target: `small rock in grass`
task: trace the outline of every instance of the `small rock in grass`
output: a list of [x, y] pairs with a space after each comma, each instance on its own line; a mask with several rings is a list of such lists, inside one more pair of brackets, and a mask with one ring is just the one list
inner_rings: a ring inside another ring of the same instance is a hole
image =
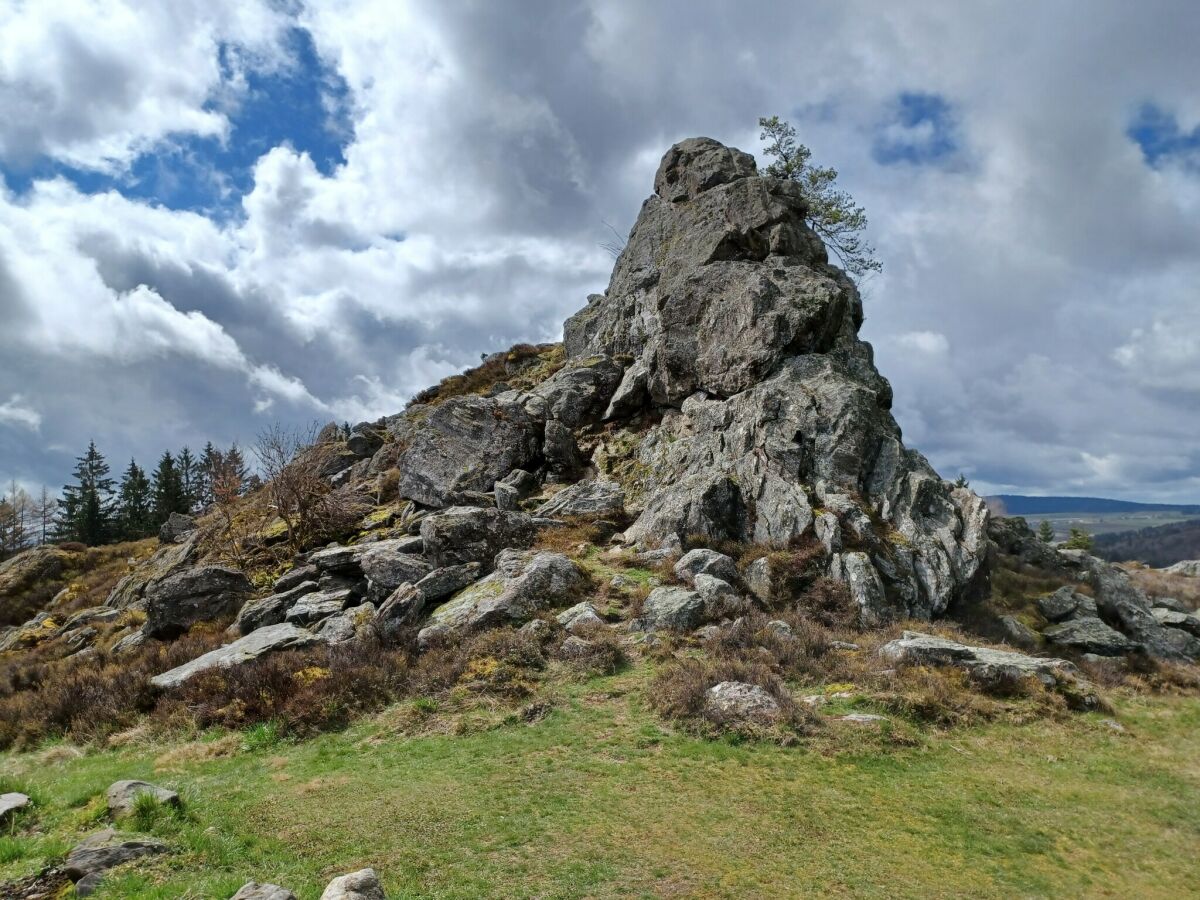
[[148, 795], [154, 798], [159, 804], [180, 807], [180, 798], [177, 792], [140, 780], [122, 780], [111, 785], [106, 794], [109, 813], [115, 818], [132, 813], [136, 807], [138, 796]]
[[331, 881], [322, 894], [320, 900], [387, 900], [378, 877], [374, 870], [370, 868], [366, 868], [357, 872], [342, 876]]
[[840, 721], [862, 725], [873, 725], [887, 721], [886, 717], [881, 715], [865, 713], [851, 713], [838, 717]]
[[297, 900], [296, 895], [291, 891], [276, 885], [251, 881], [244, 885], [238, 891], [230, 900]]

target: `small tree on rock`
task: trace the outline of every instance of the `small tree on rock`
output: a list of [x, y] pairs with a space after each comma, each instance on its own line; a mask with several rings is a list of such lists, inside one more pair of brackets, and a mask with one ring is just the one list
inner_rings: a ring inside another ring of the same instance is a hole
[[867, 225], [865, 210], [846, 192], [836, 188], [837, 169], [810, 165], [811, 149], [797, 142], [795, 128], [777, 116], [759, 118], [760, 138], [768, 143], [763, 152], [775, 160], [763, 170], [766, 175], [796, 182], [800, 185], [808, 202], [807, 223], [824, 241], [850, 275], [860, 278], [869, 272], [880, 272], [883, 264], [875, 258], [875, 249], [862, 237]]
[[1092, 535], [1082, 528], [1071, 527], [1069, 533], [1069, 537], [1063, 545], [1064, 549], [1075, 549], [1090, 552], [1094, 549], [1094, 539]]
[[1039, 526], [1038, 532], [1038, 536], [1041, 541], [1046, 544], [1050, 544], [1054, 541], [1055, 533], [1053, 527], [1050, 522], [1046, 520], [1042, 520]]

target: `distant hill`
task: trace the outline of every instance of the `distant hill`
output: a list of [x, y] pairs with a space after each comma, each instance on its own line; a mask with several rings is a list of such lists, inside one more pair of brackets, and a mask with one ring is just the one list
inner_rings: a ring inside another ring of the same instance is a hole
[[1200, 519], [1129, 531], [1095, 536], [1096, 553], [1103, 558], [1114, 561], [1138, 560], [1154, 567], [1164, 567], [1183, 560], [1200, 559]]
[[1033, 496], [1000, 494], [985, 498], [994, 507], [1003, 507], [1003, 514], [1015, 516], [1030, 516], [1064, 514], [1093, 514], [1147, 512], [1172, 512], [1182, 515], [1200, 515], [1200, 505], [1187, 505], [1143, 503], [1091, 497]]

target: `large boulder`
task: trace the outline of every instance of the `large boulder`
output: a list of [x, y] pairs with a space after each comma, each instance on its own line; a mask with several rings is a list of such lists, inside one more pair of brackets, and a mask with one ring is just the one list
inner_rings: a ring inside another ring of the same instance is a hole
[[679, 631], [690, 631], [703, 624], [706, 618], [706, 602], [699, 592], [676, 586], [661, 586], [652, 590], [643, 603], [641, 615], [636, 623], [638, 628], [648, 631], [664, 630]]
[[177, 687], [199, 674], [210, 670], [229, 668], [249, 662], [269, 653], [289, 649], [301, 649], [325, 642], [318, 636], [289, 622], [257, 629], [248, 635], [207, 653], [176, 668], [153, 677], [150, 681], [153, 686], [162, 689], [169, 689]]
[[1159, 607], [1154, 607], [1151, 611], [1156, 620], [1164, 627], [1182, 630], [1200, 638], [1200, 616], [1194, 613], [1186, 612]]
[[90, 836], [70, 851], [63, 866], [63, 872], [72, 881], [78, 883], [86, 879], [90, 880], [89, 888], [94, 888], [99, 876], [108, 870], [136, 859], [165, 852], [168, 848], [163, 843], [152, 840], [125, 838], [112, 829], [105, 829]]
[[172, 512], [166, 521], [161, 526], [157, 535], [161, 544], [175, 544], [181, 542], [186, 536], [197, 528], [197, 524], [194, 518], [188, 515], [176, 512]]
[[398, 490], [400, 496], [433, 507], [450, 506], [463, 491], [490, 491], [495, 482], [515, 469], [534, 468], [542, 447], [543, 428], [520, 403], [505, 399], [473, 396], [451, 398], [431, 409], [423, 408], [412, 414], [400, 427], [399, 441], [404, 447], [397, 460], [401, 475]]
[[[623, 367], [607, 356], [595, 356], [580, 360], [558, 372], [532, 390], [537, 410], [546, 418], [555, 420], [570, 428], [598, 420], [602, 415], [622, 378]], [[533, 408], [534, 404], [527, 404], [527, 408]]]
[[130, 573], [117, 582], [105, 602], [105, 606], [120, 609], [144, 607], [147, 594], [159, 583], [192, 565], [197, 553], [197, 546], [201, 536], [200, 529], [186, 534], [181, 542], [163, 546], [150, 557], [142, 562]]
[[713, 686], [705, 694], [705, 712], [709, 717], [721, 722], [750, 722], [760, 724], [769, 724], [779, 719], [783, 711], [778, 701], [762, 687], [744, 682], [724, 681]]
[[367, 579], [367, 598], [381, 604], [400, 584], [417, 582], [434, 568], [423, 555], [403, 552], [398, 548], [404, 544], [400, 541], [382, 541], [367, 546], [358, 558], [360, 568]]
[[587, 480], [578, 482], [560, 491], [536, 509], [536, 516], [544, 518], [567, 517], [584, 517], [595, 518], [607, 516], [618, 516], [623, 513], [625, 496], [623, 488], [617, 482], [605, 480]]
[[1107, 623], [1128, 637], [1149, 655], [1166, 659], [1185, 660], [1200, 657], [1200, 643], [1173, 629], [1165, 627], [1153, 614], [1150, 602], [1143, 591], [1132, 582], [1126, 574], [1115, 566], [1093, 557], [1085, 556], [1080, 560], [1085, 576], [1095, 593], [1095, 602], [1101, 617]]
[[588, 586], [588, 577], [576, 564], [563, 555], [551, 552], [505, 550], [496, 557], [494, 572], [459, 592], [430, 615], [427, 628], [431, 633], [472, 630], [504, 624], [522, 624], [541, 612], [566, 605], [577, 597]]
[[175, 638], [197, 622], [210, 620], [237, 612], [253, 591], [253, 587], [244, 573], [236, 569], [222, 566], [209, 565], [193, 567], [176, 573], [150, 586], [145, 594], [147, 619], [142, 631], [148, 636], [159, 638]]
[[521, 549], [531, 546], [535, 537], [535, 529], [531, 517], [521, 512], [466, 506], [450, 508], [427, 517], [422, 521], [420, 531], [424, 544], [425, 554], [434, 567], [452, 566], [475, 562], [490, 572], [495, 556], [502, 550], [510, 548]]
[[1137, 649], [1137, 645], [1122, 633], [1110, 627], [1097, 617], [1090, 616], [1072, 618], [1044, 629], [1043, 636], [1049, 643], [1081, 652], [1104, 656], [1113, 656], [1128, 653]]

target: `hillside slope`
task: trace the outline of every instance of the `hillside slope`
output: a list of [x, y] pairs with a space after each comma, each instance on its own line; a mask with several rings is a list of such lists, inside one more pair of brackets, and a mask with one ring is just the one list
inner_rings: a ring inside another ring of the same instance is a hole
[[1152, 567], [1165, 567], [1181, 561], [1200, 559], [1200, 521], [1190, 521], [1136, 530], [1097, 536], [1095, 540], [1096, 551], [1099, 556], [1114, 561], [1139, 561]]

